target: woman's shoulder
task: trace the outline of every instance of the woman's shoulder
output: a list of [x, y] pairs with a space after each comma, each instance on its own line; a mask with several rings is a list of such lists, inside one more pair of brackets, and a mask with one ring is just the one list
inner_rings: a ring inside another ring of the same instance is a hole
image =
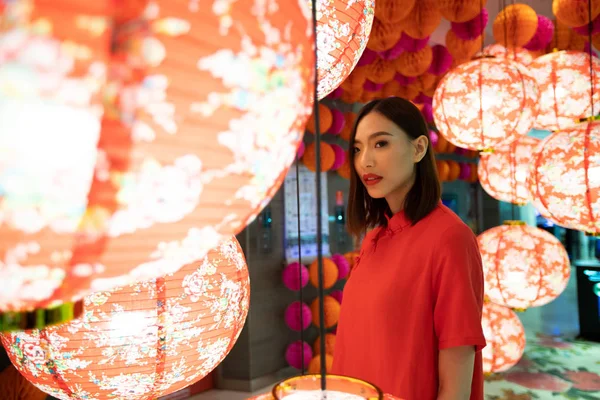
[[436, 238], [450, 240], [456, 240], [475, 239], [475, 234], [471, 229], [460, 217], [447, 207], [440, 203], [430, 214], [427, 219], [428, 225], [423, 227], [431, 234], [431, 239]]

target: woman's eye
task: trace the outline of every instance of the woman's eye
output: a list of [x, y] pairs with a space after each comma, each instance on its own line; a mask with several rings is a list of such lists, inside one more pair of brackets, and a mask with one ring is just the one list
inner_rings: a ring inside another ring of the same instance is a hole
[[379, 147], [384, 147], [389, 143], [386, 141], [380, 141], [376, 142], [375, 146], [376, 148]]
[[353, 153], [355, 154], [359, 152], [359, 149], [356, 147], [353, 148]]

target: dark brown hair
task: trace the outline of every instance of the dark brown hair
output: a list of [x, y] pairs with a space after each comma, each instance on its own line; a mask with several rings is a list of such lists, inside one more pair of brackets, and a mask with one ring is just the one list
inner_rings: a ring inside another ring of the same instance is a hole
[[[357, 174], [354, 163], [354, 145], [357, 127], [361, 120], [368, 114], [372, 112], [377, 112], [400, 127], [407, 134], [411, 140], [423, 135], [429, 138], [429, 129], [419, 109], [412, 102], [396, 96], [372, 101], [364, 106], [358, 114], [350, 137], [348, 153], [350, 169], [350, 187], [348, 203], [348, 229], [352, 235], [359, 237], [369, 229], [387, 224], [386, 214], [390, 215], [391, 211], [385, 198], [375, 199], [370, 196]], [[426, 154], [421, 161], [416, 164], [416, 175], [414, 184], [406, 196], [403, 209], [407, 218], [414, 225], [430, 213], [437, 205], [441, 196], [441, 189], [431, 142], [429, 141]]]

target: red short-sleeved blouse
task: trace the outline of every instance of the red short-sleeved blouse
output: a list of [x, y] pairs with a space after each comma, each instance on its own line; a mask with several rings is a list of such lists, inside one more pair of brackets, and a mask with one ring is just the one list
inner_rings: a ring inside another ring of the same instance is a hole
[[485, 345], [481, 321], [483, 298], [483, 281], [482, 264], [475, 234], [449, 209], [440, 203], [431, 213], [412, 227], [402, 211], [389, 219], [387, 227], [376, 228], [365, 237], [358, 260], [346, 284], [338, 327], [332, 373], [360, 378], [379, 386], [383, 391], [408, 400], [435, 400], [438, 392], [438, 350], [468, 344], [477, 348], [471, 395], [471, 400], [483, 400], [483, 380], [481, 350]]

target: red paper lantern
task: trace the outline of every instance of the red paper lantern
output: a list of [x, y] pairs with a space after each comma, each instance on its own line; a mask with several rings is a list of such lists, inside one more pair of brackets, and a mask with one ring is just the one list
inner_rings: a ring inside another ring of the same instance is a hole
[[177, 272], [154, 280], [136, 284], [109, 292], [97, 292], [85, 298], [85, 312], [82, 318], [63, 325], [37, 330], [0, 335], [0, 339], [12, 362], [25, 377], [41, 390], [57, 398], [68, 399], [74, 398], [130, 400], [156, 398], [179, 390], [205, 377], [223, 360], [238, 338], [248, 312], [250, 291], [247, 266], [241, 249], [235, 238], [230, 238], [211, 250], [205, 259], [186, 265]]
[[[357, 63], [366, 47], [371, 32], [375, 11], [375, 0], [317, 0], [317, 29], [318, 73], [319, 78], [318, 89], [318, 96], [321, 100], [339, 86], [349, 75]], [[303, 11], [308, 11], [308, 7], [303, 7]], [[310, 13], [304, 15], [310, 18]], [[281, 7], [287, 9], [287, 2], [285, 7]]]
[[461, 65], [448, 73], [439, 84], [433, 97], [433, 110], [435, 123], [439, 131], [449, 141], [459, 147], [475, 150], [493, 149], [504, 142], [508, 143], [526, 134], [532, 127], [537, 111], [538, 90], [534, 79], [527, 74], [523, 73], [522, 66], [511, 61], [493, 58], [482, 58]]
[[591, 81], [593, 81], [594, 89], [593, 108], [596, 112], [600, 111], [600, 60], [592, 56], [593, 79], [590, 74], [590, 58], [588, 53], [569, 51], [559, 51], [539, 57], [529, 64], [528, 68], [532, 76], [536, 77], [540, 92], [540, 109], [534, 127], [538, 129], [554, 131], [574, 126], [580, 118], [588, 118], [591, 114]]
[[524, 136], [511, 143], [496, 147], [493, 152], [481, 153], [478, 168], [478, 175], [481, 186], [489, 195], [498, 200], [515, 204], [523, 205], [528, 203], [530, 199], [528, 188], [528, 181], [531, 158], [535, 148], [539, 144], [540, 140], [529, 136]]
[[600, 181], [597, 175], [600, 165], [599, 153], [600, 155], [600, 122], [581, 123], [582, 124], [556, 132], [544, 139], [532, 154], [529, 187], [534, 205], [544, 217], [562, 226], [595, 234], [600, 233]]
[[[38, 25], [4, 33], [0, 51], [1, 84], [0, 179], [1, 248], [0, 253], [0, 312], [34, 310], [80, 299], [91, 291], [101, 291], [172, 272], [194, 260], [200, 259], [223, 237], [238, 232], [259, 213], [280, 186], [293, 160], [310, 112], [314, 55], [310, 32], [311, 19], [305, 3], [299, 2], [281, 7], [256, 7], [253, 0], [243, 0], [208, 11], [194, 10], [188, 0], [161, 0], [150, 3], [136, 22], [114, 28], [108, 83], [102, 91], [105, 101], [103, 121], [98, 118], [100, 109], [87, 100], [97, 87], [87, 75], [72, 76], [70, 68], [100, 78], [105, 67], [75, 62], [94, 55], [94, 49], [77, 41], [82, 30], [93, 34], [107, 22], [94, 16], [95, 2], [75, 2], [65, 11], [53, 2], [33, 2], [33, 11], [40, 13], [39, 5], [67, 18], [65, 27], [60, 19], [38, 19]], [[0, 314], [0, 330], [20, 326], [15, 315]], [[54, 28], [66, 37], [64, 43], [50, 35]], [[2, 17], [10, 10], [13, 4], [5, 6]], [[128, 13], [116, 13], [123, 19]], [[111, 47], [107, 39], [104, 51]]]
[[512, 221], [490, 229], [477, 236], [482, 258], [485, 284], [485, 292], [489, 299], [494, 303], [517, 309], [523, 309], [545, 305], [559, 296], [566, 287], [569, 279], [571, 270], [568, 255], [561, 243], [555, 236], [541, 229], [528, 226], [519, 221]]
[[518, 363], [522, 357], [526, 346], [526, 340], [524, 328], [517, 314], [509, 308], [489, 302], [485, 302], [483, 307], [482, 318], [482, 326], [487, 345], [482, 351], [483, 367], [484, 373], [494, 373], [506, 371]]

